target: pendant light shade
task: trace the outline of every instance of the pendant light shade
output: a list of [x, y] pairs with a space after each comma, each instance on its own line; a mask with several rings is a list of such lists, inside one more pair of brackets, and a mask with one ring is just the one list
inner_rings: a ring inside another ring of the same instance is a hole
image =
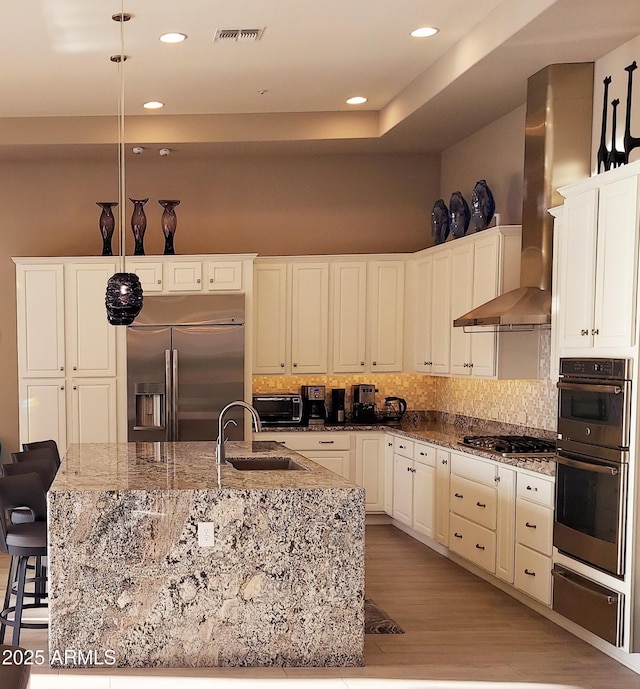
[[134, 273], [115, 273], [107, 282], [106, 296], [105, 300], [108, 322], [112, 325], [130, 325], [141, 310], [143, 301], [143, 290], [138, 276]]
[[143, 290], [138, 276], [134, 273], [125, 273], [125, 242], [124, 238], [125, 206], [125, 162], [124, 139], [124, 75], [123, 66], [127, 58], [124, 52], [124, 23], [131, 19], [131, 15], [125, 13], [123, 8], [124, 0], [121, 0], [121, 12], [112, 16], [112, 20], [120, 23], [120, 53], [111, 57], [111, 61], [118, 64], [120, 88], [118, 102], [118, 166], [119, 230], [119, 245], [120, 271], [111, 276], [107, 283], [105, 302], [108, 322], [112, 325], [130, 325], [141, 311], [143, 302]]

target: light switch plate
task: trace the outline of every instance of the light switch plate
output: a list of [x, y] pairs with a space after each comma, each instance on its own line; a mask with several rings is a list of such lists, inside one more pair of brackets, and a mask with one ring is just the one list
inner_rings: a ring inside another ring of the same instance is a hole
[[213, 547], [215, 544], [215, 526], [213, 522], [197, 522], [198, 545], [201, 547]]

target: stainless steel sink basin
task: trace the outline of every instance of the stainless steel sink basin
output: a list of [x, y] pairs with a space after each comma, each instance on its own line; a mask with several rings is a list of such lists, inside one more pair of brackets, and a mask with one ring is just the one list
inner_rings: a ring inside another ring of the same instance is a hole
[[289, 458], [283, 457], [249, 457], [245, 458], [227, 458], [226, 462], [232, 465], [234, 469], [241, 471], [258, 471], [277, 470], [281, 471], [302, 470], [307, 470], [307, 468]]

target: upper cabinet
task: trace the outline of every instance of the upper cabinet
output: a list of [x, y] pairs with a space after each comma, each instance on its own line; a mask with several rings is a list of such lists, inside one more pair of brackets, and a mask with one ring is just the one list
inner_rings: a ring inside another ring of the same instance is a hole
[[639, 210], [638, 198], [640, 166], [634, 163], [588, 179], [560, 190], [566, 200], [560, 213], [562, 221], [555, 224], [561, 229], [562, 237], [555, 243], [559, 251], [554, 279], [557, 291], [556, 343], [561, 355], [593, 349], [624, 350], [633, 346], [635, 341], [635, 328]]
[[341, 373], [403, 371], [404, 260], [393, 259], [353, 260], [332, 257], [325, 261], [270, 259], [260, 259], [254, 263], [254, 364], [254, 374]]
[[454, 319], [504, 292], [519, 286], [519, 274], [521, 243], [521, 227], [508, 227], [494, 228], [451, 241], [420, 253], [414, 263], [412, 281], [414, 365], [415, 370], [426, 373], [505, 378], [535, 378], [538, 374], [539, 352], [538, 332], [516, 332], [498, 333], [490, 329], [476, 329], [471, 333], [451, 325]]

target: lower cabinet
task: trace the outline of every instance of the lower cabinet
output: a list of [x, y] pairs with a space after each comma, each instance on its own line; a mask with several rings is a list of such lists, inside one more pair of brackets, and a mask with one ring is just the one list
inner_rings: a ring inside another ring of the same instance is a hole
[[552, 573], [553, 500], [554, 492], [554, 479], [541, 476], [522, 473], [518, 477], [516, 512], [515, 587], [546, 605], [551, 605]]
[[70, 434], [70, 442], [77, 443], [110, 443], [117, 442], [117, 417], [116, 394], [116, 381], [112, 379], [97, 378], [95, 379], [84, 378], [72, 380], [70, 393], [71, 401], [70, 407], [72, 411]]
[[67, 437], [66, 383], [64, 378], [58, 380], [50, 378], [46, 379], [24, 378], [19, 381], [19, 395], [20, 401], [19, 416], [20, 438], [21, 443], [52, 439], [56, 441], [61, 453], [66, 449], [68, 444]]
[[384, 451], [385, 435], [380, 433], [355, 433], [355, 483], [365, 488], [365, 507], [367, 512], [383, 512], [385, 508], [385, 456]]
[[393, 460], [393, 518], [409, 526], [415, 530], [431, 538], [435, 537], [435, 499], [436, 447], [423, 443], [395, 437]]

